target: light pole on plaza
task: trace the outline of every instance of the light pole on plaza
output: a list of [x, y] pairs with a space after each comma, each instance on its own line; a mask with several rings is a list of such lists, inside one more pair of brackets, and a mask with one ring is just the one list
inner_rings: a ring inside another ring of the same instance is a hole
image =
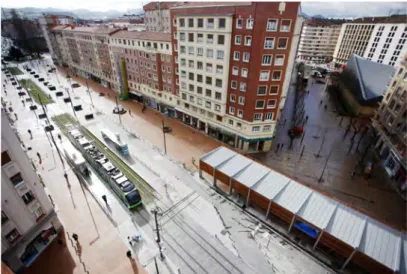
[[121, 126], [122, 124], [121, 117], [120, 114], [121, 116], [120, 112], [118, 102], [117, 96], [115, 96], [116, 106], [117, 109], [120, 122]]
[[[164, 116], [162, 116], [162, 130], [163, 134], [164, 148], [165, 154], [167, 154], [166, 141], [165, 127], [164, 120]], [[165, 116], [167, 113], [167, 111], [165, 111], [164, 114]]]
[[89, 88], [87, 78], [85, 80], [87, 88], [87, 91], [89, 95], [92, 107], [94, 108], [93, 100], [92, 99], [91, 92]]

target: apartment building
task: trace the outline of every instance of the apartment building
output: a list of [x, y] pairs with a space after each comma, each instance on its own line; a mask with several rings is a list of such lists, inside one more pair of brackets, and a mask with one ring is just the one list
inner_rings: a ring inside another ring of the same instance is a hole
[[378, 110], [373, 121], [373, 125], [379, 136], [378, 140], [375, 147], [384, 161], [384, 166], [389, 176], [397, 182], [402, 191], [406, 192], [407, 166], [406, 155], [407, 149], [407, 112], [406, 108], [407, 104], [407, 54], [404, 54], [404, 60], [400, 61], [400, 66], [395, 73]]
[[54, 60], [60, 64], [62, 56], [57, 43], [55, 35], [51, 35], [51, 29], [56, 26], [59, 25], [64, 25], [73, 24], [73, 18], [69, 16], [61, 15], [56, 15], [49, 14], [39, 17], [39, 22], [51, 55]]
[[336, 45], [338, 40], [342, 25], [347, 20], [329, 19], [312, 18], [304, 20], [297, 56], [298, 60], [310, 61], [317, 63], [327, 63], [332, 61]]
[[182, 2], [157, 2], [153, 1], [143, 6], [144, 13], [144, 23], [146, 27], [146, 32], [164, 32], [168, 33], [171, 32], [170, 13], [170, 8], [174, 6], [181, 5], [184, 3]]
[[37, 258], [57, 236], [62, 229], [62, 226], [44, 190], [41, 180], [35, 171], [29, 159], [22, 148], [18, 137], [9, 123], [8, 117], [4, 110], [2, 110], [1, 125], [2, 130], [1, 135], [2, 152], [1, 159], [1, 189], [2, 227], [1, 231], [2, 237], [2, 260], [12, 271], [20, 273], [25, 268], [31, 265]]
[[[244, 151], [269, 151], [277, 122], [284, 106], [297, 48], [302, 24], [298, 2], [282, 3], [259, 3], [253, 2], [219, 3], [187, 3], [170, 8], [171, 33], [159, 32], [131, 32], [124, 30], [114, 30], [107, 28], [67, 28], [61, 30], [71, 57], [67, 61], [73, 71], [86, 77], [90, 73], [95, 81], [103, 80], [102, 83], [118, 92], [122, 99], [131, 98], [199, 130], [231, 146]], [[111, 77], [101, 77], [102, 63], [106, 70], [110, 66]], [[109, 48], [110, 60], [106, 55]]]
[[190, 2], [178, 7], [171, 7], [172, 35], [175, 83], [173, 88], [180, 97], [181, 103], [178, 108], [182, 109], [184, 121], [199, 129], [204, 129], [207, 134], [231, 146], [244, 151], [269, 151], [276, 123], [284, 104], [292, 71], [302, 23], [299, 13], [299, 2], [283, 2], [197, 3]]
[[406, 15], [394, 15], [389, 17], [363, 18], [357, 19], [349, 23], [343, 24], [341, 30], [335, 50], [334, 55], [334, 62], [344, 65], [353, 53], [373, 61], [393, 66], [397, 64], [401, 61], [403, 54], [406, 50], [407, 30]]

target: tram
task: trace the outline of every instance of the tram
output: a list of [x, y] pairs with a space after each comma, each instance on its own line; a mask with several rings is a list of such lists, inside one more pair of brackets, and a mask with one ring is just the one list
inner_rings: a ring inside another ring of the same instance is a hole
[[102, 137], [106, 140], [108, 140], [114, 144], [116, 148], [122, 155], [126, 155], [129, 153], [127, 144], [122, 142], [118, 133], [114, 134], [109, 130], [107, 129], [102, 129], [101, 131]]

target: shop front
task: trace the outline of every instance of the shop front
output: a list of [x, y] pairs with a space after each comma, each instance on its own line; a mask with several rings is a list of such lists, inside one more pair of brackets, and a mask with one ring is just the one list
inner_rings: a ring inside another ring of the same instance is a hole
[[260, 138], [252, 139], [248, 139], [244, 137], [240, 136], [238, 136], [238, 142], [236, 147], [243, 151], [252, 152], [258, 152], [265, 151], [263, 152], [269, 151], [271, 147], [272, 137]]
[[130, 90], [129, 93], [129, 98], [132, 100], [134, 100], [140, 103], [143, 103], [143, 95], [140, 93], [136, 91], [132, 90]]
[[173, 118], [177, 118], [177, 114], [175, 108], [171, 106], [169, 106], [163, 103], [160, 103], [160, 111], [163, 115], [164, 114], [169, 117]]

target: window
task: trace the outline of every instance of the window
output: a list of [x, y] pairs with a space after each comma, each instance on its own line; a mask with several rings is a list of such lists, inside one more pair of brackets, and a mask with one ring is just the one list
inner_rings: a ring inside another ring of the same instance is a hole
[[234, 115], [235, 113], [235, 108], [231, 107], [229, 107], [229, 114]]
[[271, 131], [271, 126], [269, 125], [265, 125], [263, 128], [263, 132], [267, 132]]
[[231, 87], [232, 89], [236, 89], [237, 87], [237, 81], [231, 81]]
[[189, 60], [188, 63], [188, 67], [190, 68], [194, 68], [194, 61], [193, 60]]
[[189, 18], [188, 21], [188, 27], [193, 28], [194, 26], [194, 19], [193, 18]]
[[243, 77], [248, 77], [248, 69], [244, 68], [242, 68], [241, 75]]
[[197, 82], [202, 83], [203, 81], [203, 76], [198, 74], [197, 74]]
[[35, 198], [31, 191], [28, 191], [28, 192], [21, 196], [21, 197], [26, 205], [30, 204], [31, 202], [35, 200]]
[[267, 103], [267, 109], [275, 108], [276, 104], [276, 100], [272, 99], [270, 100], [268, 100]]
[[211, 108], [211, 102], [207, 101], [205, 103], [205, 107], [207, 108]]
[[275, 113], [271, 112], [267, 112], [265, 115], [265, 120], [264, 118], [265, 122], [267, 120], [272, 120], [273, 118], [273, 114]]
[[274, 47], [274, 38], [265, 38], [264, 49], [273, 49]]
[[194, 47], [188, 47], [188, 54], [190, 55], [194, 55]]
[[185, 27], [185, 19], [181, 19], [179, 20], [180, 26], [181, 27]]
[[197, 48], [197, 56], [201, 56], [202, 58], [203, 54], [203, 48]]
[[216, 73], [222, 74], [223, 72], [223, 66], [221, 65], [217, 65], [216, 68]]
[[288, 38], [279, 38], [278, 41], [278, 49], [285, 49], [287, 48]]
[[260, 130], [260, 126], [253, 126], [252, 128], [252, 132], [259, 132]]
[[186, 100], [186, 94], [184, 92], [182, 95], [182, 99], [185, 100]]
[[224, 58], [224, 51], [222, 50], [218, 50], [217, 53], [217, 59], [219, 60], [223, 60]]
[[221, 88], [222, 88], [222, 86], [223, 84], [221, 79], [216, 79], [215, 84], [216, 87]]
[[198, 18], [198, 28], [203, 28], [204, 26], [204, 22], [202, 18]]
[[8, 216], [3, 212], [5, 211], [2, 211], [1, 220], [1, 224], [3, 225], [9, 220]]
[[262, 60], [262, 66], [266, 66], [271, 65], [272, 61], [272, 55], [263, 55]]
[[291, 21], [292, 20], [282, 19], [281, 22], [280, 27], [280, 31], [283, 32], [288, 32], [290, 31]]
[[206, 79], [206, 84], [208, 85], [212, 85], [212, 77], [207, 76]]
[[236, 51], [235, 50], [233, 60], [238, 61], [240, 60], [240, 52]]
[[222, 96], [220, 92], [215, 92], [215, 99], [220, 100], [222, 99]]
[[248, 18], [250, 19], [247, 19], [246, 25], [246, 29], [253, 29], [254, 19], [252, 18]]
[[221, 108], [222, 107], [218, 104], [215, 104], [215, 111], [220, 112]]
[[207, 44], [213, 44], [213, 39], [214, 39], [212, 34], [207, 34]]
[[232, 75], [234, 75], [238, 76], [239, 72], [239, 71], [238, 67], [233, 67], [232, 70]]
[[38, 218], [43, 215], [43, 212], [41, 207], [40, 207], [34, 211], [34, 214], [36, 218]]
[[257, 100], [256, 103], [255, 108], [258, 109], [263, 109], [264, 107], [265, 101], [263, 100]]
[[245, 36], [245, 46], [251, 46], [252, 41], [252, 37], [250, 36]]
[[[236, 115], [240, 118], [243, 118], [243, 110], [238, 110], [238, 114]], [[239, 126], [239, 124], [240, 124], [240, 128], [241, 127], [241, 123], [240, 123], [237, 123], [238, 128]]]
[[15, 228], [10, 232], [5, 236], [5, 237], [9, 243], [13, 243], [17, 238], [19, 238], [20, 235], [17, 229]]
[[254, 115], [254, 119], [253, 117], [254, 121], [261, 121], [262, 119], [262, 114], [260, 113], [255, 113]]
[[232, 94], [230, 96], [230, 102], [236, 102], [236, 95]]
[[181, 78], [186, 78], [186, 71], [181, 71]]
[[258, 88], [257, 95], [259, 96], [263, 96], [267, 95], [267, 86], [259, 86]]
[[278, 90], [279, 86], [277, 85], [271, 85], [270, 88], [270, 95], [273, 95], [278, 94]]
[[197, 42], [199, 43], [203, 43], [203, 34], [199, 33], [197, 35]]
[[260, 79], [258, 80], [263, 81], [268, 81], [269, 79], [269, 73], [271, 72], [267, 71], [261, 71], [260, 74]]
[[241, 36], [240, 35], [236, 35], [235, 38], [235, 45], [240, 45], [241, 43]]
[[237, 102], [241, 105], [244, 105], [245, 103], [245, 97], [243, 96], [239, 96], [239, 102]]
[[229, 124], [233, 126], [234, 123], [233, 120], [230, 119], [228, 120]]
[[194, 74], [190, 72], [189, 75], [189, 80], [192, 80], [193, 82], [194, 78]]
[[207, 28], [211, 29], [214, 28], [214, 19], [212, 18], [208, 18], [207, 21]]
[[185, 33], [180, 33], [180, 41], [185, 41]]
[[186, 47], [185, 46], [181, 46], [180, 48], [180, 52], [181, 54], [185, 54], [186, 52]]
[[203, 88], [198, 86], [197, 88], [197, 92], [198, 94], [202, 94], [203, 90]]
[[284, 57], [286, 56], [282, 55], [277, 55], [276, 54], [275, 59], [274, 65], [277, 66], [283, 66], [284, 62]]
[[191, 95], [190, 98], [189, 102], [190, 100], [190, 103], [194, 103], [194, 96]]
[[246, 52], [244, 52], [243, 55], [243, 62], [249, 62], [250, 60], [250, 53]]
[[237, 29], [241, 29], [243, 26], [243, 19], [239, 18], [237, 19], [236, 20], [236, 27]]
[[224, 45], [225, 40], [225, 36], [223, 35], [218, 35], [218, 45]]
[[207, 49], [207, 58], [213, 58], [213, 50], [211, 49]]
[[267, 23], [267, 27], [266, 30], [269, 31], [277, 31], [277, 21], [279, 20], [275, 19], [268, 19]]
[[3, 151], [5, 152], [2, 152], [1, 157], [1, 165], [3, 166], [12, 161], [11, 160], [11, 159], [7, 151]]
[[219, 21], [219, 26], [218, 24], [219, 29], [224, 29], [226, 26], [226, 19], [222, 18], [220, 18]]
[[202, 99], [201, 98], [197, 98], [197, 103], [198, 105], [202, 105]]
[[211, 97], [212, 95], [212, 91], [208, 89], [206, 89], [205, 94], [207, 97]]
[[197, 69], [202, 70], [203, 70], [203, 62], [197, 62]]
[[212, 72], [212, 64], [208, 63], [206, 65], [206, 71], [208, 72]]
[[281, 78], [281, 71], [273, 71], [272, 80], [275, 81], [279, 81]]
[[188, 33], [188, 41], [190, 42], [194, 42], [194, 33]]
[[240, 84], [240, 91], [245, 92], [246, 90], [246, 83], [242, 82]]
[[14, 175], [10, 178], [10, 180], [14, 186], [18, 185], [19, 183], [23, 182], [23, 177], [22, 179], [21, 173], [18, 173]]

